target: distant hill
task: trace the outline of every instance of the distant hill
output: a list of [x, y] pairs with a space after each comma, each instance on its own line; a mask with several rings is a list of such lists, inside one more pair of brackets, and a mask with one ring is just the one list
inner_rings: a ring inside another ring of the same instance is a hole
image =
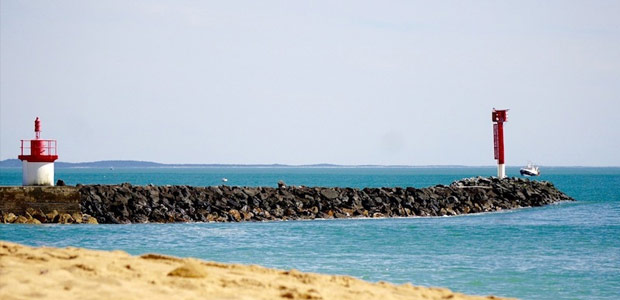
[[131, 168], [154, 167], [161, 167], [165, 166], [164, 164], [152, 162], [143, 161], [121, 160], [112, 160], [108, 161], [82, 162], [78, 163], [58, 162], [54, 165], [59, 168], [81, 168], [85, 167], [92, 168], [108, 168], [112, 167], [117, 168]]
[[[83, 162], [76, 163], [66, 162], [55, 162], [55, 167], [58, 168], [146, 168], [169, 167], [249, 167], [290, 167], [292, 166], [281, 164], [252, 164], [248, 165], [240, 164], [165, 164], [146, 161], [124, 160], [107, 160], [105, 161]], [[17, 159], [7, 159], [0, 162], [0, 168], [13, 168], [22, 166], [22, 162]], [[329, 166], [337, 167], [337, 165], [325, 164], [319, 164], [317, 165], [309, 165], [307, 166], [326, 167], [331, 167]]]
[[[63, 162], [55, 162], [55, 167], [58, 168], [111, 168], [109, 167], [118, 168], [131, 168], [154, 167], [162, 167], [167, 166], [159, 163], [142, 161], [122, 160], [112, 160], [110, 161], [81, 162], [77, 163]], [[22, 167], [22, 162], [17, 159], [8, 159], [6, 160], [0, 161], [0, 167]]]
[[5, 159], [7, 160], [0, 161], [0, 167], [7, 167], [5, 168], [14, 167], [20, 167], [22, 166], [22, 162], [20, 160], [16, 159]]
[[[67, 162], [55, 162], [55, 168], [149, 168], [172, 167], [186, 168], [203, 167], [302, 167], [327, 168], [350, 167], [370, 168], [375, 167], [386, 167], [391, 168], [398, 167], [402, 168], [413, 167], [444, 167], [464, 167], [466, 166], [454, 165], [432, 166], [417, 166], [395, 165], [386, 166], [382, 165], [346, 165], [328, 164], [324, 163], [320, 164], [298, 165], [272, 164], [166, 164], [146, 161], [124, 160], [108, 160], [104, 161], [84, 162], [75, 163]], [[7, 159], [0, 162], [0, 168], [17, 168], [22, 166], [22, 162], [17, 159]]]

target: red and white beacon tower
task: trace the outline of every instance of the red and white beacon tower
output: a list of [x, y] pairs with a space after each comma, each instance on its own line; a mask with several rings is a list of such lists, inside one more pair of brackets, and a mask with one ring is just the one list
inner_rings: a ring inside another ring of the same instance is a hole
[[503, 122], [507, 122], [507, 113], [508, 109], [503, 110], [499, 110], [493, 109], [492, 115], [494, 138], [494, 157], [498, 162], [498, 173], [497, 177], [501, 179], [506, 177], [504, 157], [504, 143], [503, 126]]
[[35, 140], [21, 140], [21, 153], [18, 157], [22, 162], [22, 184], [25, 186], [34, 185], [43, 186], [41, 185], [54, 186], [54, 161], [58, 159], [57, 150], [57, 144], [56, 140], [46, 140], [40, 139], [41, 125], [39, 118], [37, 117], [35, 121]]

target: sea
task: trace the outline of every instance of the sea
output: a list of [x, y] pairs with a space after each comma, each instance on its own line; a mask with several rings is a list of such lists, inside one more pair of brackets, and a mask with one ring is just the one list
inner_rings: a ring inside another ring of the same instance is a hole
[[[132, 254], [157, 253], [231, 263], [254, 264], [281, 269], [295, 269], [307, 272], [348, 275], [374, 282], [385, 281], [400, 284], [409, 282], [415, 285], [443, 287], [467, 294], [504, 296], [525, 299], [620, 299], [620, 168], [566, 167], [543, 167], [541, 176], [534, 179], [548, 181], [577, 200], [542, 207], [448, 217], [429, 217], [228, 223], [133, 224], [125, 225], [0, 225], [0, 239], [34, 246], [77, 247], [107, 250], [120, 249]], [[127, 182], [136, 185], [177, 185], [210, 186], [214, 185], [275, 186], [280, 179], [288, 185], [355, 187], [426, 187], [438, 184], [447, 184], [462, 178], [495, 175], [495, 167], [326, 168], [266, 167], [211, 167], [207, 168], [69, 168], [56, 170], [56, 178], [64, 180], [68, 184], [115, 184]], [[0, 185], [21, 185], [21, 168], [0, 168]], [[519, 176], [518, 169], [508, 167], [507, 176]]]

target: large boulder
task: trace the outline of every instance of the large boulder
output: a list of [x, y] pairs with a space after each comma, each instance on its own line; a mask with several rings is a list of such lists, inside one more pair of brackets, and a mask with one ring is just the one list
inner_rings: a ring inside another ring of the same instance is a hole
[[10, 213], [3, 215], [4, 224], [5, 223], [14, 223], [18, 218], [15, 214], [11, 213]]
[[242, 217], [239, 211], [235, 209], [228, 210], [230, 215], [234, 221], [239, 222], [242, 220]]
[[28, 219], [29, 220], [27, 217], [23, 216], [19, 215], [21, 216], [18, 216], [16, 220], [13, 222], [16, 224], [24, 224], [28, 223]]
[[75, 222], [75, 221], [71, 215], [67, 213], [64, 213], [59, 215], [58, 222], [60, 224], [71, 224]]
[[325, 197], [330, 200], [332, 200], [336, 199], [339, 195], [339, 194], [335, 189], [329, 188], [323, 188], [320, 193]]

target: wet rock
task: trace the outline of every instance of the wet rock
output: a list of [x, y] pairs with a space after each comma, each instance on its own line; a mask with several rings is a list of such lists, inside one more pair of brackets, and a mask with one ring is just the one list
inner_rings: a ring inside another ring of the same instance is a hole
[[234, 221], [238, 222], [241, 221], [242, 218], [240, 212], [235, 209], [231, 209], [229, 212], [230, 216], [232, 217]]
[[24, 224], [28, 223], [28, 218], [24, 216], [19, 215], [13, 223], [18, 224]]
[[46, 216], [41, 209], [27, 209], [27, 213], [31, 215], [33, 218], [37, 220], [41, 223], [43, 223], [47, 222], [47, 218]]
[[81, 213], [76, 213], [78, 212], [71, 214], [71, 216], [73, 219], [75, 223], [80, 224], [83, 222], [83, 217]]
[[207, 217], [206, 216], [208, 222], [214, 222], [220, 217], [216, 214], [218, 213], [214, 213], [212, 214], [208, 214]]
[[47, 222], [57, 222], [57, 218], [59, 214], [57, 210], [53, 210], [52, 212], [46, 214], [46, 218]]
[[75, 222], [75, 221], [71, 215], [67, 213], [62, 213], [64, 214], [60, 214], [58, 218], [58, 222], [56, 223], [63, 224], [71, 224]]
[[255, 215], [251, 212], [243, 212], [241, 213], [242, 215], [243, 221], [250, 221], [254, 216]]
[[14, 223], [18, 218], [15, 214], [11, 213], [10, 213], [3, 215], [4, 223]]
[[24, 223], [29, 224], [41, 224], [41, 222], [37, 219], [33, 218], [32, 216], [28, 214], [27, 217], [27, 221]]
[[347, 215], [339, 212], [335, 212], [334, 215], [335, 218], [347, 218]]

